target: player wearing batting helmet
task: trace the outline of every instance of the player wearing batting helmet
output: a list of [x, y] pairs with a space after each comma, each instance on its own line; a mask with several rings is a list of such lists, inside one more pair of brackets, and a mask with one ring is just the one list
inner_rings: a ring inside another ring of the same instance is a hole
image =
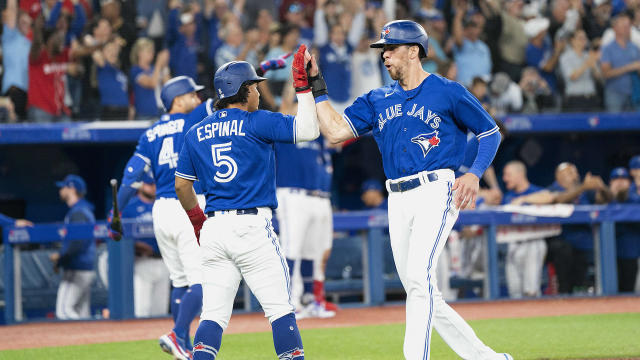
[[[474, 208], [479, 186], [479, 179], [492, 161], [500, 142], [498, 127], [474, 96], [460, 84], [423, 70], [420, 61], [428, 53], [428, 37], [423, 27], [413, 21], [399, 20], [387, 23], [382, 29], [380, 39], [370, 46], [382, 49], [382, 60], [394, 83], [371, 91], [361, 96], [341, 114], [336, 112], [327, 100], [327, 90], [315, 60], [311, 61], [310, 78], [322, 133], [330, 142], [339, 143], [371, 131], [380, 149], [387, 178], [389, 227], [394, 258], [399, 275], [407, 294], [404, 354], [407, 359], [429, 359], [432, 326], [461, 358], [486, 359], [513, 359], [510, 355], [497, 353], [482, 343], [471, 328], [443, 299], [436, 282], [436, 264], [460, 210], [469, 207]], [[468, 130], [474, 133], [479, 141], [477, 155], [469, 172], [456, 179], [453, 172], [462, 164]]]
[[[314, 101], [309, 88], [305, 66], [310, 57], [303, 44], [293, 58], [293, 74], [298, 100], [298, 111], [296, 117], [257, 109], [260, 96], [257, 83], [266, 80], [258, 76], [250, 64], [241, 60], [223, 64], [215, 73], [214, 86], [219, 99], [216, 104], [217, 111], [205, 119], [187, 133], [175, 173], [175, 187], [179, 198], [190, 219], [200, 219], [192, 224], [197, 232], [201, 227], [200, 252], [202, 257], [203, 291], [203, 309], [200, 323], [194, 339], [194, 360], [215, 359], [220, 348], [222, 334], [230, 319], [234, 300], [240, 282], [243, 278], [257, 298], [271, 324], [275, 350], [279, 359], [304, 359], [304, 352], [291, 301], [289, 271], [271, 224], [272, 210], [276, 208], [274, 142], [295, 143], [317, 139], [319, 133]], [[204, 212], [199, 205], [192, 186], [197, 178], [201, 181], [207, 200]]]

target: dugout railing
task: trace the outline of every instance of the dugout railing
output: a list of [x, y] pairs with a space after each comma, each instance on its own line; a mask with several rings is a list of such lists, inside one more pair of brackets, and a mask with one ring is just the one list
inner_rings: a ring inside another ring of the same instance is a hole
[[[133, 318], [133, 239], [152, 236], [153, 230], [151, 223], [124, 222], [125, 237], [119, 242], [108, 239], [106, 223], [102, 221], [93, 224], [79, 224], [67, 225], [58, 223], [40, 224], [27, 228], [7, 227], [3, 229], [3, 247], [4, 315], [5, 325], [21, 321], [20, 263], [19, 248], [26, 244], [50, 244], [64, 240], [85, 239], [106, 239], [109, 253], [109, 287], [108, 304], [111, 319], [124, 319]], [[563, 224], [591, 224], [594, 229], [595, 295], [611, 295], [617, 293], [617, 279], [615, 229], [615, 222], [640, 222], [640, 205], [611, 205], [606, 206], [575, 206], [571, 214], [567, 216], [535, 216], [493, 209], [487, 210], [462, 211], [458, 220], [459, 225], [479, 225], [484, 227], [487, 233], [486, 256], [485, 299], [499, 299], [498, 247], [496, 240], [498, 225]], [[388, 226], [387, 213], [382, 211], [334, 213], [334, 231], [363, 231], [366, 235], [362, 237], [363, 276], [362, 283], [364, 305], [379, 305], [385, 302], [384, 257], [385, 238], [384, 231]], [[255, 309], [256, 304], [245, 287], [245, 310]]]

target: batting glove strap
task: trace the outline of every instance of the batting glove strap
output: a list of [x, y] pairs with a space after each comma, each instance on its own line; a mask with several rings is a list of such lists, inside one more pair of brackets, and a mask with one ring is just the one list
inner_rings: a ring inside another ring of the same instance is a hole
[[[316, 102], [326, 100], [328, 96], [328, 93], [326, 83], [320, 71], [316, 76], [309, 76], [309, 83], [312, 89], [313, 95], [315, 99], [316, 97]], [[317, 98], [323, 98], [321, 100]]]

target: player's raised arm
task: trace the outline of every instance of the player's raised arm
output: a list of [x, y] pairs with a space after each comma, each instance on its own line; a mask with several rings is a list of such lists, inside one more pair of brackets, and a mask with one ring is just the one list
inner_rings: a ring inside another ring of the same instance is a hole
[[320, 132], [318, 122], [318, 118], [314, 101], [314, 97], [312, 95], [307, 72], [306, 71], [306, 65], [311, 57], [304, 44], [299, 47], [294, 57], [292, 66], [293, 84], [296, 90], [296, 95], [298, 102], [298, 108], [294, 124], [294, 142], [307, 141], [315, 140], [319, 135]]
[[335, 144], [340, 143], [355, 137], [355, 135], [351, 128], [342, 116], [330, 104], [328, 100], [328, 94], [326, 84], [318, 67], [315, 57], [310, 57], [311, 67], [309, 71], [309, 84], [311, 87], [315, 101], [320, 130], [322, 134], [330, 143]]

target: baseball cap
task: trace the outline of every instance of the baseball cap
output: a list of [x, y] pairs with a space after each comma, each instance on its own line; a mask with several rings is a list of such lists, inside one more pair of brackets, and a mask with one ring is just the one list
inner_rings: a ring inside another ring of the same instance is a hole
[[526, 34], [528, 38], [532, 38], [536, 36], [549, 28], [550, 23], [549, 19], [545, 18], [533, 18], [535, 19], [528, 20], [525, 24], [524, 29]]
[[77, 175], [73, 174], [69, 174], [61, 181], [55, 183], [58, 188], [67, 187], [71, 187], [76, 189], [79, 194], [86, 194], [86, 184], [83, 178]]
[[640, 155], [635, 155], [637, 156], [632, 157], [629, 163], [629, 169], [640, 169]]
[[288, 8], [288, 12], [293, 13], [297, 13], [302, 12], [303, 8], [301, 4], [297, 3], [292, 3]]
[[610, 180], [621, 178], [629, 178], [629, 174], [626, 168], [622, 167], [617, 167], [613, 169], [610, 174]]
[[439, 10], [435, 9], [421, 9], [418, 14], [418, 17], [423, 20], [435, 21], [444, 20], [444, 16], [443, 15]]
[[371, 190], [382, 191], [382, 185], [378, 180], [374, 179], [369, 179], [365, 181], [364, 181], [361, 187], [362, 192], [365, 192]]
[[181, 25], [184, 25], [192, 23], [194, 20], [194, 15], [188, 12], [186, 12], [180, 15], [180, 21]]

